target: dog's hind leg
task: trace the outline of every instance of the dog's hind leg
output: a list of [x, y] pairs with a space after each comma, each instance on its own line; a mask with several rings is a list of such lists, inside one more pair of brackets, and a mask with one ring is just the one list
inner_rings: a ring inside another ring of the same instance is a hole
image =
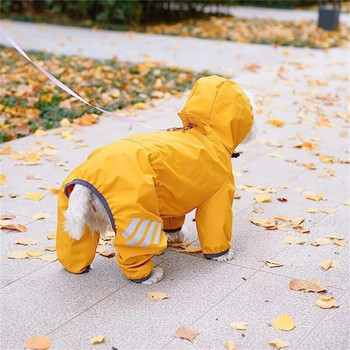
[[167, 236], [167, 242], [170, 243], [182, 243], [185, 239], [184, 233], [182, 232], [181, 231], [183, 224], [185, 220], [185, 216], [184, 215], [180, 217], [168, 218], [163, 218], [163, 221], [164, 229], [163, 229]]

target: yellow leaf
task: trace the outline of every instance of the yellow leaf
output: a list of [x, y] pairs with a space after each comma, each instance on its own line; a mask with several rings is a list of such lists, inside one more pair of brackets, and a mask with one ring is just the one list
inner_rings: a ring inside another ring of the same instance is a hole
[[60, 121], [60, 125], [63, 127], [69, 127], [71, 125], [70, 121], [66, 118], [64, 118]]
[[274, 339], [270, 341], [269, 344], [270, 345], [277, 348], [278, 349], [280, 349], [285, 348], [289, 346], [289, 344], [283, 340], [279, 339]]
[[226, 349], [227, 350], [238, 350], [234, 342], [235, 341], [229, 340], [227, 341], [226, 341], [224, 345]]
[[166, 299], [169, 299], [169, 297], [166, 293], [162, 292], [148, 292], [147, 295], [149, 300], [154, 300], [158, 301]]
[[31, 251], [27, 251], [27, 255], [30, 257], [38, 258], [38, 257], [42, 256], [42, 253], [39, 251], [33, 250], [29, 250]]
[[339, 268], [340, 266], [340, 265], [339, 261], [330, 259], [325, 260], [321, 261], [321, 265], [325, 271], [329, 269], [330, 268]]
[[34, 134], [36, 136], [46, 136], [47, 134], [47, 132], [41, 129], [37, 129]]
[[56, 239], [56, 232], [52, 232], [47, 234], [47, 239], [52, 240], [52, 239]]
[[266, 194], [257, 194], [254, 199], [257, 203], [270, 202], [271, 198], [272, 197]]
[[269, 260], [264, 260], [263, 262], [270, 268], [272, 268], [283, 267], [284, 265], [275, 261]]
[[4, 174], [0, 174], [0, 185], [2, 185], [7, 184], [7, 180], [5, 175]]
[[29, 337], [27, 340], [27, 342], [25, 348], [29, 349], [42, 350], [46, 350], [50, 348], [51, 346], [51, 341], [49, 338], [42, 336], [35, 336], [33, 337]]
[[53, 262], [57, 260], [57, 255], [55, 254], [44, 254], [46, 255], [42, 255], [38, 257], [38, 259], [49, 262]]
[[31, 217], [36, 220], [41, 220], [46, 219], [50, 217], [51, 217], [51, 215], [46, 213], [40, 212], [36, 214]]
[[268, 123], [277, 127], [283, 127], [285, 123], [282, 121], [278, 119], [270, 119], [266, 121], [268, 122], [266, 123]]
[[320, 237], [321, 238], [316, 238], [312, 244], [313, 246], [317, 246], [329, 244], [332, 242], [330, 240], [326, 238]]
[[246, 322], [233, 322], [231, 323], [230, 324], [231, 328], [235, 330], [241, 331], [245, 331], [247, 328], [248, 323]]
[[101, 335], [97, 335], [99, 336], [96, 336], [90, 339], [90, 343], [94, 345], [97, 344], [103, 343], [105, 340], [105, 336]]
[[350, 200], [346, 200], [342, 202], [343, 205], [350, 206]]
[[10, 259], [28, 259], [27, 251], [23, 250], [18, 250], [16, 251], [12, 251], [8, 253], [7, 257]]
[[318, 201], [322, 199], [323, 199], [323, 193], [321, 192], [317, 194], [314, 193], [310, 191], [305, 191], [307, 192], [303, 192], [306, 194], [306, 198], [310, 200]]
[[277, 329], [285, 331], [290, 331], [294, 329], [295, 328], [295, 324], [293, 320], [289, 315], [285, 314], [278, 316], [272, 323], [271, 321], [270, 325]]
[[179, 327], [174, 334], [174, 337], [178, 338], [182, 338], [188, 340], [192, 342], [200, 333], [198, 332], [197, 331], [185, 326], [181, 326], [183, 327]]
[[335, 308], [339, 307], [339, 303], [331, 296], [318, 296], [316, 302], [317, 306], [318, 306], [323, 309], [328, 309]]
[[292, 236], [287, 236], [284, 240], [284, 241], [286, 244], [297, 245], [301, 245], [305, 244], [306, 240], [298, 237]]
[[11, 146], [8, 146], [4, 147], [4, 148], [0, 150], [0, 155], [7, 155], [11, 154], [12, 150]]
[[56, 247], [54, 246], [49, 246], [45, 247], [45, 250], [48, 251], [52, 252], [56, 251]]
[[347, 245], [347, 242], [343, 239], [333, 239], [333, 242], [335, 245], [343, 247]]
[[147, 108], [145, 103], [143, 102], [139, 102], [135, 104], [134, 103], [133, 107], [140, 110], [146, 110]]
[[24, 198], [26, 199], [38, 201], [42, 200], [42, 199], [44, 196], [44, 194], [40, 192], [38, 193], [33, 193], [31, 192], [27, 194]]
[[249, 221], [254, 224], [258, 226], [266, 227], [271, 225], [275, 224], [274, 220], [264, 218], [260, 217], [252, 217], [254, 218], [249, 218]]
[[201, 253], [202, 251], [202, 249], [200, 247], [196, 246], [188, 246], [182, 251], [180, 252], [193, 253]]

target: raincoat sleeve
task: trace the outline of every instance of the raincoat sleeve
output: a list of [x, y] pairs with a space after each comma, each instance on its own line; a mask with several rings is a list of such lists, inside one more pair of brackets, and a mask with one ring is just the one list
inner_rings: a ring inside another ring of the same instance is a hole
[[220, 256], [226, 253], [231, 246], [232, 228], [232, 224], [233, 216], [232, 207], [234, 192], [234, 181], [232, 171], [222, 186], [216, 193], [197, 208], [196, 215], [196, 224], [200, 242], [203, 253], [206, 258], [212, 258]]
[[64, 229], [64, 220], [65, 222], [64, 213], [68, 207], [68, 199], [64, 192], [64, 188], [63, 185], [59, 193], [58, 204], [57, 230], [56, 241], [56, 250], [58, 259], [65, 269], [73, 273], [81, 273], [87, 271], [94, 258], [99, 239], [99, 234], [97, 233], [91, 234], [87, 226], [86, 225], [84, 234], [80, 240], [76, 240], [70, 237]]

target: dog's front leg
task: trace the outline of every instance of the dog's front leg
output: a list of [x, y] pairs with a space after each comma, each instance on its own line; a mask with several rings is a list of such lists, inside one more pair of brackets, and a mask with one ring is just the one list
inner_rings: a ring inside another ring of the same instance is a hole
[[184, 242], [185, 238], [184, 234], [180, 229], [179, 231], [171, 232], [166, 232], [167, 238], [167, 242], [170, 243], [180, 243]]

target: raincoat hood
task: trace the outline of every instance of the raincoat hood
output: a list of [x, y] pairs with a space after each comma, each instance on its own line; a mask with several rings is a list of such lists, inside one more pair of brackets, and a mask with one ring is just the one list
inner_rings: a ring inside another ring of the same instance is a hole
[[191, 125], [199, 129], [203, 134], [207, 135], [211, 133], [217, 137], [231, 154], [238, 144], [243, 140], [250, 130], [253, 123], [253, 111], [250, 102], [248, 98], [238, 84], [230, 80], [215, 75], [202, 78], [198, 80], [191, 91], [186, 103], [179, 115], [182, 120], [185, 127]]

